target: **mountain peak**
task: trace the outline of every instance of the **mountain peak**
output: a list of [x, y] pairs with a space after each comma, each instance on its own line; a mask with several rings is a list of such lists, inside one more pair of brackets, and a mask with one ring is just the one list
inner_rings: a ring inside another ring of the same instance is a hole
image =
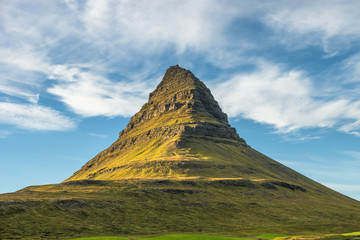
[[162, 92], [168, 90], [169, 86], [176, 87], [184, 87], [188, 85], [195, 85], [200, 83], [200, 80], [195, 77], [191, 71], [183, 68], [178, 65], [176, 65], [168, 68], [162, 80], [155, 90], [151, 95], [155, 94], [158, 92]]
[[212, 95], [210, 91], [203, 82], [196, 78], [192, 72], [177, 65], [168, 68], [162, 80], [154, 91], [149, 96], [149, 102], [143, 106], [150, 104], [164, 104], [160, 109], [171, 110], [182, 108], [190, 111], [190, 113], [207, 115], [217, 121], [224, 124], [228, 124], [227, 114], [223, 113], [217, 102]]

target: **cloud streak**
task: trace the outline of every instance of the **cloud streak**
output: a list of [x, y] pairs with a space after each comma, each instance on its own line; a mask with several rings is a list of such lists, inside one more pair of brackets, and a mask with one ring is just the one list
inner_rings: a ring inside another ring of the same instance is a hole
[[360, 35], [360, 31], [357, 26], [360, 20], [360, 16], [358, 12], [360, 5], [359, 1], [347, 1], [345, 4], [341, 1], [333, 0], [331, 1], [295, 1], [285, 4], [278, 4], [264, 16], [264, 22], [278, 33], [281, 38], [283, 43], [294, 48], [304, 48], [311, 45], [321, 46], [324, 52], [330, 57], [347, 48], [351, 42], [357, 41]]
[[[286, 133], [300, 128], [317, 127], [331, 127], [338, 126], [344, 119], [353, 120], [359, 119], [360, 109], [357, 102], [353, 102], [347, 99], [342, 98], [331, 100], [318, 98], [317, 93], [321, 96], [321, 92], [313, 86], [312, 81], [304, 72], [296, 70], [285, 71], [280, 65], [262, 61], [258, 61], [257, 69], [252, 72], [245, 74], [236, 74], [216, 87], [214, 93], [224, 109], [228, 113], [230, 117], [242, 117], [254, 120], [258, 122], [272, 125], [280, 132]], [[341, 126], [340, 130], [348, 132], [360, 125], [355, 123]]]
[[73, 120], [65, 116], [59, 112], [47, 107], [31, 104], [19, 104], [4, 102], [0, 102], [0, 123], [15, 126], [22, 129], [31, 130], [39, 130], [43, 131], [52, 130], [59, 131], [75, 129], [77, 123]]
[[84, 71], [77, 67], [57, 66], [53, 72], [52, 78], [56, 79], [57, 83], [46, 90], [50, 93], [60, 98], [60, 100], [68, 106], [70, 110], [84, 117], [103, 116], [112, 117], [121, 115], [122, 116], [130, 116], [136, 112], [146, 100], [150, 90], [147, 85], [147, 82], [134, 82], [130, 83], [124, 82], [112, 81], [89, 71]]

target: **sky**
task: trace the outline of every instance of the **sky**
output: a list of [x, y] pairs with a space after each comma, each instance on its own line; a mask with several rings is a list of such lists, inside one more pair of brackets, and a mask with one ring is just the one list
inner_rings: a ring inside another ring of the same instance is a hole
[[304, 0], [282, 1], [238, 0], [125, 0], [121, 1], [73, 0], [48, 1], [44, 0], [1, 0], [0, 8], [0, 193], [12, 192], [30, 185], [58, 183], [68, 178], [85, 163], [117, 139], [119, 133], [147, 100], [149, 94], [161, 80], [167, 68], [177, 64], [191, 71], [208, 86], [240, 136], [253, 148], [318, 182], [360, 201], [360, 1]]

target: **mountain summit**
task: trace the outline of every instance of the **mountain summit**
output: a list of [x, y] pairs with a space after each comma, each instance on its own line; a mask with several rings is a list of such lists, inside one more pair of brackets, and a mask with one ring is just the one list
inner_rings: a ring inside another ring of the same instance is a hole
[[140, 111], [133, 116], [124, 130], [120, 132], [119, 138], [108, 148], [97, 155], [66, 181], [90, 179], [95, 180], [144, 179], [165, 178], [236, 178], [277, 180], [301, 184], [308, 182], [307, 178], [261, 154], [253, 149], [237, 134], [235, 129], [229, 125], [227, 115], [223, 112], [207, 87], [189, 71], [176, 65], [169, 68], [166, 72], [162, 80], [154, 91], [150, 94], [148, 102], [144, 104]]

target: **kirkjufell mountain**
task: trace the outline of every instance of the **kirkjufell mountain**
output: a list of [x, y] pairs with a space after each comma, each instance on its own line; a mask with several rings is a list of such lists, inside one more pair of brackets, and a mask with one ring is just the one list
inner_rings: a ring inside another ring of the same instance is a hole
[[133, 116], [125, 129], [121, 132], [117, 141], [86, 164], [66, 181], [87, 179], [100, 180], [115, 180], [133, 178], [147, 179], [152, 178], [238, 178], [260, 180], [279, 180], [302, 184], [312, 184], [312, 182], [286, 167], [274, 161], [249, 147], [246, 143], [229, 124], [227, 115], [223, 112], [207, 87], [189, 71], [178, 66], [173, 66], [168, 69], [162, 81], [150, 95], [147, 103]]
[[173, 66], [167, 70], [163, 79], [154, 91], [150, 94], [148, 102], [130, 120], [126, 128], [120, 132], [119, 137], [113, 144], [86, 163], [83, 167], [62, 183], [28, 187], [14, 193], [0, 194], [0, 239], [68, 239], [73, 237], [110, 235], [115, 236], [128, 236], [173, 233], [200, 233], [250, 237], [254, 239], [260, 233], [280, 233], [292, 235], [354, 232], [360, 230], [360, 202], [347, 197], [328, 188], [267, 157], [250, 147], [229, 124], [227, 116], [221, 109], [208, 88], [189, 71], [178, 66]]

